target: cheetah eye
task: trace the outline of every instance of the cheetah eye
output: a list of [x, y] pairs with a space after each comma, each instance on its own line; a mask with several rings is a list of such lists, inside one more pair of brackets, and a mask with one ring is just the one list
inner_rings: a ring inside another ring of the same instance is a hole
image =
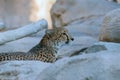
[[64, 35], [66, 35], [66, 33], [61, 33]]

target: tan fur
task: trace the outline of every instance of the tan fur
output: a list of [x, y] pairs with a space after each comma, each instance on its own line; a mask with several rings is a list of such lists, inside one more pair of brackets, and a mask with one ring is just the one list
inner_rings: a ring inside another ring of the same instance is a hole
[[11, 52], [5, 53], [0, 53], [0, 61], [13, 60], [39, 60], [45, 62], [55, 62], [57, 58], [57, 53], [59, 46], [65, 44], [66, 42], [66, 44], [70, 42], [72, 39], [73, 41], [73, 39], [65, 28], [53, 28], [55, 29], [46, 30], [46, 32], [39, 44], [38, 44], [29, 51], [27, 53], [23, 52], [15, 52], [9, 53]]

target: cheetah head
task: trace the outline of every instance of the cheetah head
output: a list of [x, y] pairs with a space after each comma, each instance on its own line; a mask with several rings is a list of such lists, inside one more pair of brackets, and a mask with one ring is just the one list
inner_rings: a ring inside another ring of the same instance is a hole
[[69, 34], [68, 30], [62, 27], [57, 27], [59, 28], [50, 29], [46, 30], [45, 35], [49, 41], [51, 41], [56, 44], [68, 44], [69, 42], [74, 40], [74, 38], [71, 38], [73, 37]]

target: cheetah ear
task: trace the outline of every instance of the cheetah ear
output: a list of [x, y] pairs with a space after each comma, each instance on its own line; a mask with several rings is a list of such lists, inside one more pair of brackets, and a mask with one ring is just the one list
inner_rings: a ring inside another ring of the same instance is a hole
[[49, 34], [53, 32], [52, 29], [48, 29], [44, 32], [47, 34]]

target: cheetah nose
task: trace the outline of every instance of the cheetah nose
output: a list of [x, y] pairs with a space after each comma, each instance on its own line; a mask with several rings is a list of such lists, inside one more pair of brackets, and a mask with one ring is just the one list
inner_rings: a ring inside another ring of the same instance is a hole
[[75, 38], [71, 38], [72, 42], [74, 39]]

